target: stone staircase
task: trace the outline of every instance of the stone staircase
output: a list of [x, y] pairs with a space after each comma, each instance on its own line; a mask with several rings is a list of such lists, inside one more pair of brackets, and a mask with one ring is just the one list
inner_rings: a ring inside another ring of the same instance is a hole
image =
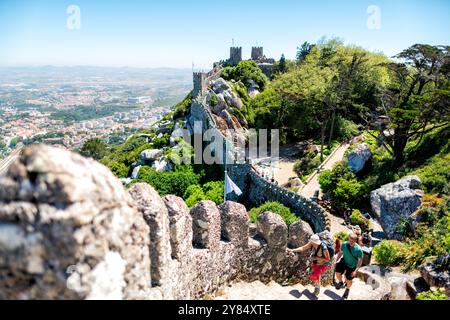
[[[217, 300], [342, 300], [345, 289], [338, 290], [333, 286], [322, 287], [318, 297], [313, 295], [314, 288], [313, 285], [303, 285], [299, 284], [283, 286], [273, 281], [267, 284], [257, 281], [249, 283], [243, 282], [235, 283], [218, 293], [214, 299]], [[348, 300], [378, 300], [379, 298], [375, 290], [369, 285], [359, 279], [354, 279], [352, 287], [349, 295]]]

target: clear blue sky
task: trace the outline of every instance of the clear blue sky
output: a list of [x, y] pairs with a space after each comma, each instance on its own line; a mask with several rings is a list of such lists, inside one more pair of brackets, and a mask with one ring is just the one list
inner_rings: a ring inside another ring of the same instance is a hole
[[[78, 65], [154, 67], [183, 67], [190, 68], [193, 60], [197, 67], [208, 68], [214, 61], [228, 57], [231, 40], [235, 38], [235, 44], [243, 47], [244, 58], [249, 57], [251, 45], [264, 45], [266, 55], [278, 59], [283, 52], [289, 58], [295, 57], [296, 47], [305, 41], [315, 42], [324, 35], [342, 37], [348, 43], [356, 44], [371, 50], [383, 51], [390, 56], [415, 43], [444, 44], [450, 45], [450, 1], [444, 0], [337, 0], [333, 1], [307, 0], [232, 0], [220, 1], [202, 0], [192, 1], [180, 0], [149, 1], [140, 0], [0, 0], [0, 66], [61, 65], [71, 66]], [[66, 22], [69, 16], [66, 11], [70, 4], [79, 6], [81, 13], [81, 30], [68, 30]], [[366, 24], [370, 15], [366, 12], [369, 5], [377, 5], [381, 10], [381, 29], [370, 30]]]

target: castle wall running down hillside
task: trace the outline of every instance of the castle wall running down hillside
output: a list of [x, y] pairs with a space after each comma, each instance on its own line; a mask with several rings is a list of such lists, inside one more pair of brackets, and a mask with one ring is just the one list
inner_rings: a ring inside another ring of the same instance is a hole
[[[259, 175], [254, 171], [249, 163], [239, 164], [229, 165], [229, 176], [238, 186], [243, 192], [242, 198], [248, 203], [257, 206], [272, 201], [277, 201], [288, 207], [300, 217], [312, 225], [315, 232], [319, 233], [331, 228], [329, 219], [324, 209], [316, 203], [302, 196], [268, 181]], [[210, 112], [206, 106], [201, 96], [192, 103], [189, 121], [191, 126], [194, 126], [195, 121], [202, 124], [202, 133], [208, 130], [214, 130], [222, 139], [218, 143], [223, 144], [223, 140], [226, 139], [223, 135], [217, 128], [216, 123]], [[236, 201], [239, 199], [236, 195], [230, 194], [228, 199]], [[215, 146], [213, 144], [211, 149], [219, 148], [222, 146]], [[232, 146], [232, 152], [236, 152], [236, 148]], [[201, 132], [194, 132], [197, 134], [201, 134]]]
[[[279, 215], [266, 213], [259, 217], [256, 235], [250, 237], [247, 211], [243, 205], [233, 202], [227, 202], [219, 206], [210, 201], [204, 201], [189, 210], [183, 200], [174, 196], [167, 196], [162, 199], [152, 187], [146, 184], [136, 184], [128, 191], [124, 190], [119, 180], [103, 165], [68, 151], [40, 145], [25, 149], [19, 161], [13, 163], [6, 174], [0, 177], [0, 299], [196, 299], [215, 292], [235, 279], [267, 281], [273, 279], [282, 282], [294, 277], [303, 282], [309, 282], [309, 260], [305, 255], [287, 253], [288, 229]], [[310, 235], [303, 234], [308, 227], [291, 228], [290, 241], [296, 240], [296, 245], [302, 245]]]

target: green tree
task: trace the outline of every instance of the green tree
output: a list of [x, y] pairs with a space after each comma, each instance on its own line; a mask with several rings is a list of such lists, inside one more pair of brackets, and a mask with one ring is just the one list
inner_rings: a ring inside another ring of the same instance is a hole
[[297, 51], [296, 58], [297, 62], [302, 62], [315, 46], [314, 44], [311, 44], [306, 41], [299, 47], [297, 47]]
[[88, 140], [84, 143], [82, 148], [80, 150], [80, 154], [84, 156], [84, 157], [88, 157], [92, 158], [96, 160], [99, 160], [105, 157], [108, 153], [108, 146], [102, 139], [98, 138], [94, 138]]
[[[422, 44], [415, 44], [394, 57], [403, 62], [392, 62], [386, 64], [392, 80], [389, 86], [385, 86], [380, 93], [384, 114], [388, 116], [387, 128], [392, 129], [393, 133], [391, 138], [384, 136], [385, 126], [379, 126], [380, 133], [384, 138], [380, 141], [395, 160], [394, 165], [397, 167], [404, 163], [405, 155], [405, 149], [408, 141], [415, 138], [421, 139], [425, 134], [439, 126], [445, 126], [450, 119], [450, 59], [449, 46], [434, 46]], [[373, 125], [376, 119], [366, 116], [366, 122]]]
[[281, 74], [282, 73], [286, 72], [287, 68], [285, 55], [283, 53], [282, 55], [279, 62], [278, 66], [278, 70]]

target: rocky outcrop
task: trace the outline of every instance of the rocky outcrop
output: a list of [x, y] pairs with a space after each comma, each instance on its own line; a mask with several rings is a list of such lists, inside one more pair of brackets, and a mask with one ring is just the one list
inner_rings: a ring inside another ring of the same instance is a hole
[[45, 146], [34, 146], [25, 149], [19, 161], [12, 164], [5, 176], [0, 179], [0, 299], [142, 299], [148, 296], [150, 279], [149, 264], [149, 229], [134, 202], [119, 182], [107, 168], [94, 161], [66, 151]]
[[421, 273], [422, 277], [430, 287], [439, 287], [444, 288], [447, 296], [450, 297], [450, 254], [446, 254], [448, 255], [441, 256], [430, 262], [423, 264], [420, 268]]
[[419, 178], [415, 176], [409, 176], [399, 180], [396, 182], [385, 185], [378, 189], [371, 192], [371, 202], [372, 210], [378, 217], [385, 233], [389, 239], [402, 239], [403, 235], [397, 231], [398, 225], [402, 218], [407, 220], [421, 205], [423, 196], [423, 192], [421, 189], [421, 182]]
[[366, 164], [370, 159], [372, 156], [372, 154], [369, 148], [366, 143], [361, 143], [363, 144], [360, 144], [351, 151], [347, 156], [347, 158], [348, 164], [354, 173], [358, 173], [363, 170]]
[[163, 156], [163, 150], [155, 149], [149, 149], [141, 152], [140, 157], [141, 161], [145, 163], [148, 162], [152, 162], [159, 159], [159, 158]]

